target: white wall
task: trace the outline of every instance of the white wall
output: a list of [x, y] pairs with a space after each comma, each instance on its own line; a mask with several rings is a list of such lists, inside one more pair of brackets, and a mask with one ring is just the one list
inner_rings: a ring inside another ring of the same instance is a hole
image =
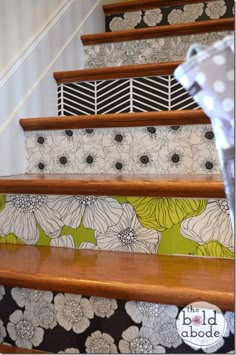
[[[67, 0], [64, 5], [55, 18], [50, 21], [45, 31], [37, 35], [35, 41], [7, 74], [0, 83], [0, 176], [15, 174], [25, 173], [26, 170], [24, 146], [24, 134], [18, 123], [20, 117], [36, 117], [57, 115], [57, 87], [52, 73], [56, 71], [78, 69], [83, 68], [83, 48], [80, 38], [81, 34], [101, 32], [105, 30], [105, 24], [104, 15], [102, 9], [102, 1], [98, 0]], [[20, 24], [17, 25], [12, 22], [12, 31], [16, 32], [21, 31]], [[32, 18], [29, 12], [21, 21], [32, 22]], [[35, 4], [41, 4], [42, 0], [29, 0]], [[6, 36], [4, 49], [8, 44], [9, 40]], [[14, 0], [5, 0], [9, 4]], [[3, 15], [0, 12], [0, 23]], [[18, 2], [23, 2], [26, 0], [15, 0]], [[13, 27], [18, 25], [18, 29]], [[53, 0], [46, 0], [49, 2]]]

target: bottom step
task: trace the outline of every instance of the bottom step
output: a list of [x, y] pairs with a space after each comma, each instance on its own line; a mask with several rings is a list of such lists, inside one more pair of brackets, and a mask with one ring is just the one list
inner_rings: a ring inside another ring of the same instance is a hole
[[22, 348], [14, 346], [2, 344], [0, 346], [0, 354], [34, 354], [45, 354], [46, 352], [41, 351], [37, 350]]

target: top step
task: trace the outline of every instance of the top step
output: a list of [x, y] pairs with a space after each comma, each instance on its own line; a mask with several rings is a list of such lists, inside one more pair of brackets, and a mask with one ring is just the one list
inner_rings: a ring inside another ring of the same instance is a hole
[[167, 37], [182, 36], [204, 33], [214, 32], [229, 31], [234, 30], [234, 18], [227, 18], [225, 19], [206, 21], [193, 22], [181, 24], [172, 25], [170, 30], [170, 26], [166, 25], [157, 27], [144, 28], [102, 33], [84, 35], [80, 36], [84, 46], [94, 45], [98, 44], [130, 41], [139, 40], [159, 38]]
[[210, 0], [206, 1], [200, 0], [173, 0], [169, 2], [165, 0], [140, 0], [136, 1], [122, 2], [103, 6], [106, 20], [106, 32], [151, 27], [167, 25], [171, 25], [190, 22], [195, 22], [207, 20], [212, 20], [233, 17], [234, 0], [221, 1], [215, 0]]

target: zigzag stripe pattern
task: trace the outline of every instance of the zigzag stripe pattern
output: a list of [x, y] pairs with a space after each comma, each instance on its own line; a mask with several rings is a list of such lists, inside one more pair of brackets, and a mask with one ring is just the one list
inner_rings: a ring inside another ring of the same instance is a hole
[[167, 76], [159, 76], [135, 78], [97, 81], [63, 84], [58, 86], [58, 115], [79, 115], [100, 114], [130, 112], [144, 112], [195, 109], [199, 107], [182, 86], [175, 79], [171, 74]]

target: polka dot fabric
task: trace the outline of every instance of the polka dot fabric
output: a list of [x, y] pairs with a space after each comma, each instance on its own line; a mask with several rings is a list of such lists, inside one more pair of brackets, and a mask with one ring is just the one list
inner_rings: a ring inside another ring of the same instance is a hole
[[216, 144], [218, 151], [225, 182], [226, 193], [230, 203], [232, 222], [234, 224], [234, 130], [234, 36], [226, 36], [223, 40], [216, 43], [211, 48], [206, 48], [199, 45], [195, 44], [189, 49], [187, 61], [178, 67], [174, 73], [175, 77], [185, 88], [192, 95], [195, 100], [210, 118], [215, 135], [216, 140]]

